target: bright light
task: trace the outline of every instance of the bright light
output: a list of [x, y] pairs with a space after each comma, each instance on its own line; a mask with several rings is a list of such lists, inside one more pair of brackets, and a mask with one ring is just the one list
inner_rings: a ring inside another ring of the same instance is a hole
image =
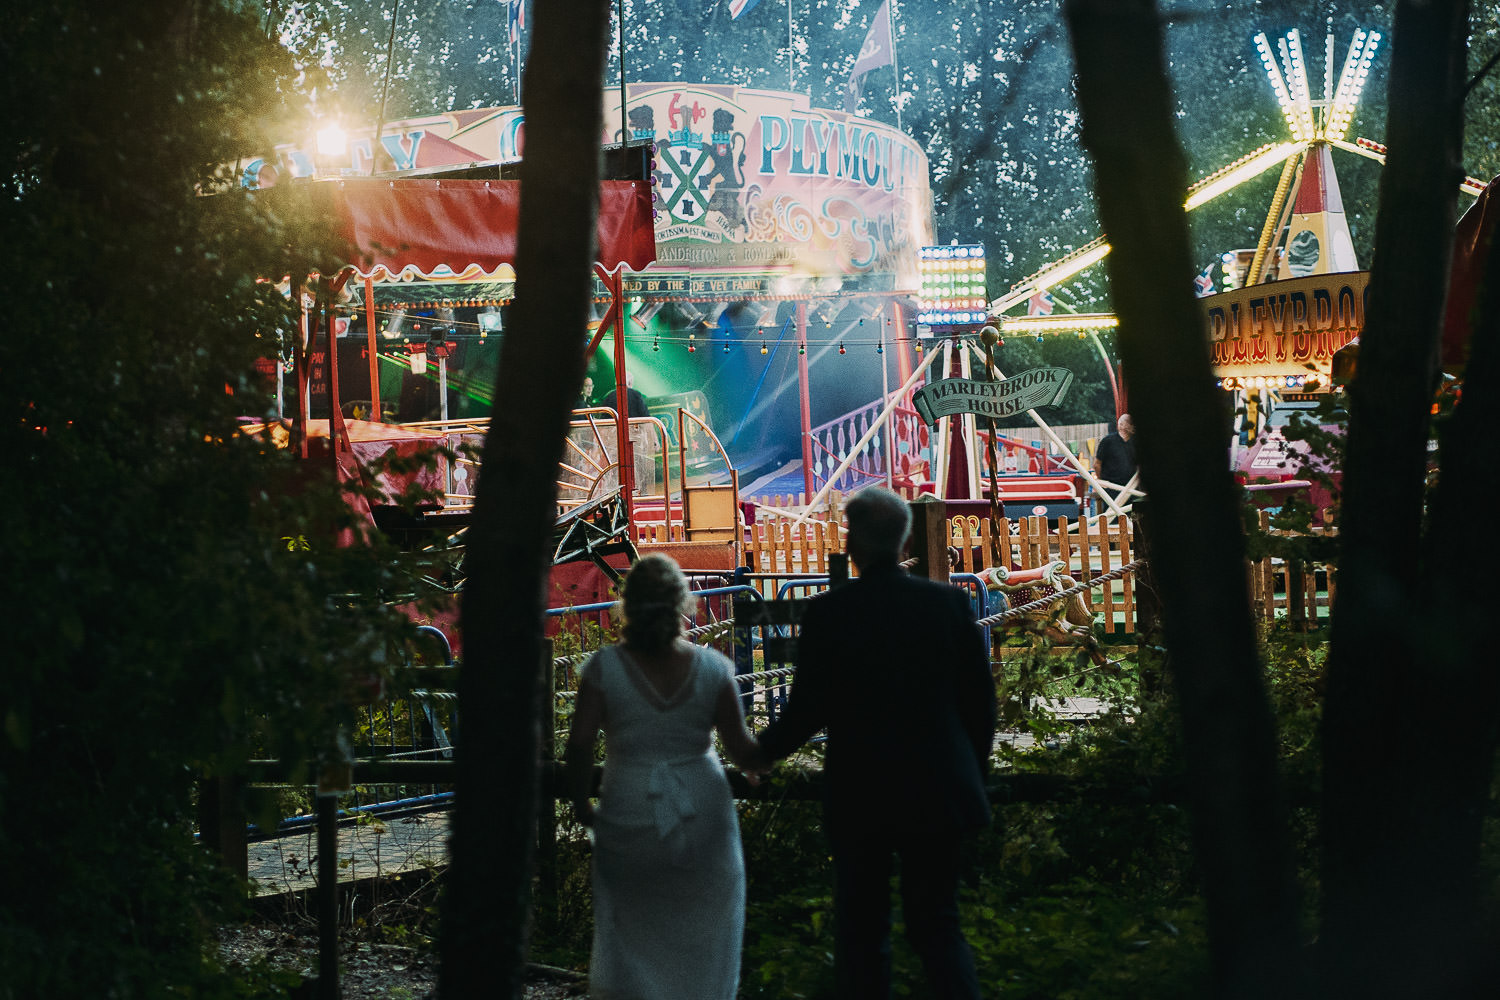
[[1361, 29], [1356, 30], [1343, 66], [1323, 131], [1325, 137], [1332, 141], [1343, 140], [1347, 133], [1354, 111], [1367, 80], [1370, 67], [1382, 36], [1374, 31], [1367, 33]]
[[1309, 134], [1304, 134], [1292, 93], [1277, 64], [1275, 56], [1264, 33], [1258, 33], [1255, 38], [1256, 47], [1261, 57], [1262, 63], [1285, 120], [1294, 140], [1301, 142], [1311, 138]]
[[1282, 143], [1264, 147], [1199, 182], [1191, 188], [1184, 205], [1185, 210], [1191, 210], [1236, 187], [1301, 151], [1302, 143]]
[[338, 156], [344, 154], [346, 150], [347, 137], [343, 129], [336, 124], [331, 124], [318, 130], [316, 139], [318, 154], [325, 156]]
[[1061, 316], [1026, 316], [1002, 317], [1002, 330], [1007, 333], [1022, 334], [1038, 334], [1046, 332], [1059, 332], [1115, 329], [1119, 326], [1119, 319], [1111, 314], [1074, 314]]
[[1300, 39], [1300, 32], [1293, 28], [1284, 38], [1281, 43], [1284, 64], [1287, 66], [1287, 79], [1299, 124], [1304, 135], [1311, 136], [1316, 132], [1312, 114], [1310, 87]]
[[1102, 260], [1112, 249], [1109, 244], [1100, 241], [1097, 245], [1071, 258], [1063, 260], [1053, 269], [1038, 275], [1035, 285], [1036, 290], [1044, 290], [1061, 281], [1076, 274]]
[[919, 269], [921, 284], [920, 312], [917, 319], [920, 324], [938, 326], [965, 325], [984, 321], [985, 291], [985, 251], [982, 244], [956, 245], [925, 247], [919, 249]]

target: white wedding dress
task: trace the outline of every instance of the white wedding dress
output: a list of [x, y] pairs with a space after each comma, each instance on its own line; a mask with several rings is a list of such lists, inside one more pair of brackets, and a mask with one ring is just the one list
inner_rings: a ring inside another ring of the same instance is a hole
[[733, 674], [732, 662], [715, 651], [697, 646], [687, 678], [680, 689], [663, 697], [624, 651], [612, 646], [594, 655], [583, 667], [604, 697], [605, 762], [594, 831], [592, 872], [595, 924], [590, 970], [590, 995], [601, 1000], [733, 1000], [737, 992], [745, 905], [745, 877], [737, 818], [723, 766], [712, 747], [714, 709], [719, 690]]

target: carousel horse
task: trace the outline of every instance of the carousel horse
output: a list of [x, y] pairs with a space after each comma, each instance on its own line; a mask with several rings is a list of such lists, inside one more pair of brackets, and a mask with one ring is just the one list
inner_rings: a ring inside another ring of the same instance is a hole
[[[1093, 617], [1079, 594], [1072, 594], [1052, 601], [1043, 607], [1027, 613], [1015, 623], [1023, 630], [1046, 638], [1056, 645], [1082, 647], [1096, 666], [1104, 665], [1108, 660], [1099, 649], [1093, 631]], [[1076, 581], [1066, 573], [1066, 563], [1053, 561], [1039, 567], [1019, 570], [1001, 566], [984, 569], [979, 575], [987, 587], [1004, 595], [1007, 607], [1014, 608], [1057, 595], [1073, 587]]]

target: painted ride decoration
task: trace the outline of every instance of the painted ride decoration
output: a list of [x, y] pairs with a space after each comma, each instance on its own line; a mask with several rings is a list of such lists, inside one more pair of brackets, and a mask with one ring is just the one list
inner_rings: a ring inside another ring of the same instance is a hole
[[[655, 219], [656, 263], [597, 279], [598, 321], [617, 292], [629, 317], [617, 343], [603, 337], [589, 365], [597, 402], [628, 366], [669, 438], [676, 435], [675, 403], [682, 402], [721, 440], [730, 465], [753, 477], [800, 462], [807, 470], [802, 489], [811, 492], [818, 474], [832, 469], [812, 445], [815, 428], [881, 395], [883, 383], [909, 376], [914, 339], [908, 314], [916, 284], [916, 247], [933, 241], [926, 159], [916, 141], [889, 126], [809, 106], [805, 95], [730, 86], [635, 83], [626, 88], [623, 114], [618, 90], [604, 93], [606, 164], [646, 152]], [[481, 414], [493, 395], [481, 372], [492, 369], [514, 275], [453, 271], [378, 275], [366, 305], [382, 332], [368, 365], [369, 347], [350, 338], [340, 344], [340, 366], [354, 373], [356, 398], [399, 400], [400, 419]], [[524, 151], [525, 119], [519, 107], [450, 112], [386, 125], [380, 137], [354, 135], [333, 155], [290, 144], [243, 169], [243, 183], [264, 187], [295, 178], [353, 178], [370, 172], [378, 149], [383, 176], [493, 176], [507, 172]], [[434, 326], [451, 349], [445, 365], [412, 370]], [[479, 336], [479, 318], [498, 311], [499, 331]], [[914, 430], [899, 442], [906, 456], [926, 444]], [[687, 428], [693, 455], [701, 457], [703, 436], [695, 422]], [[364, 381], [373, 364], [378, 387]]]

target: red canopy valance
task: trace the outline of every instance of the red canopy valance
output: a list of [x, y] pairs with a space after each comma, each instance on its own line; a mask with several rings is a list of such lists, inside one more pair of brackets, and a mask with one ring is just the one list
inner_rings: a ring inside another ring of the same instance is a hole
[[[318, 213], [331, 222], [351, 247], [346, 261], [365, 277], [382, 268], [396, 276], [409, 268], [428, 278], [445, 268], [456, 275], [475, 265], [487, 272], [514, 263], [521, 191], [520, 181], [355, 178], [296, 186]], [[656, 260], [656, 254], [649, 185], [636, 181], [603, 181], [600, 186], [597, 263], [612, 273], [622, 264], [638, 271]]]

